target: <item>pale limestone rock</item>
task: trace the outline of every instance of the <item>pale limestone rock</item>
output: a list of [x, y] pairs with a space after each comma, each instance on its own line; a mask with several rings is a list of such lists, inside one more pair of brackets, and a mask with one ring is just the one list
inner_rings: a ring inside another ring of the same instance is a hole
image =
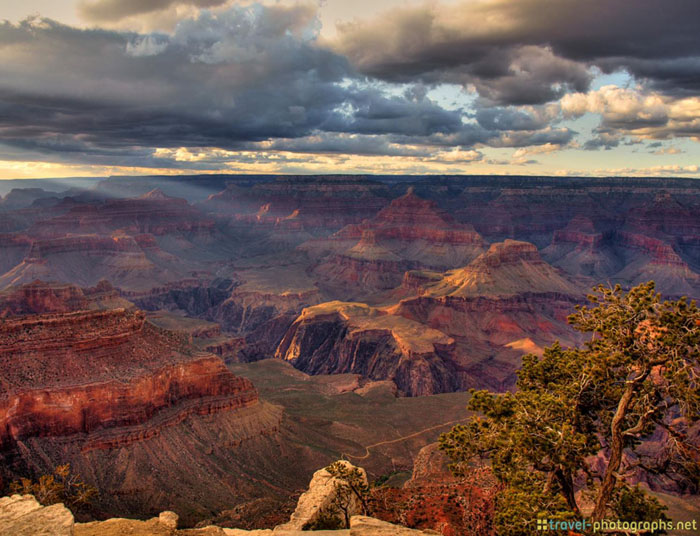
[[[275, 536], [282, 535], [284, 531], [301, 530], [304, 525], [315, 520], [323, 509], [331, 503], [336, 495], [336, 484], [339, 480], [333, 477], [325, 468], [315, 472], [309, 485], [309, 489], [299, 498], [296, 509], [290, 517], [290, 521], [273, 529]], [[349, 510], [350, 516], [362, 513], [361, 505], [358, 500], [353, 498]], [[344, 460], [340, 461], [348, 468], [355, 468], [350, 462]], [[359, 468], [366, 483], [367, 479], [364, 469]]]
[[411, 529], [404, 527], [391, 524], [374, 518], [362, 516], [352, 516], [350, 523], [350, 536], [421, 536], [431, 534], [439, 534], [433, 531], [424, 531]]
[[74, 519], [72, 514], [62, 503], [46, 507], [39, 504], [32, 495], [14, 495], [13, 496], [0, 498], [0, 534], [18, 536], [74, 536]]
[[164, 511], [159, 514], [159, 522], [164, 525], [170, 528], [175, 529], [177, 528], [179, 517], [175, 512], [169, 511]]

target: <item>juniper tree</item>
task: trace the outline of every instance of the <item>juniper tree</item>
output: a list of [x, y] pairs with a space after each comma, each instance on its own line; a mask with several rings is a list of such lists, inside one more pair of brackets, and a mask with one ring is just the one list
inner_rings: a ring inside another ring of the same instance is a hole
[[[636, 516], [658, 517], [662, 511], [660, 503], [637, 488], [630, 487], [626, 478], [636, 471], [663, 473], [691, 492], [700, 486], [700, 453], [688, 436], [689, 427], [700, 418], [700, 310], [689, 300], [662, 301], [652, 281], [625, 292], [620, 288], [595, 287], [590, 306], [578, 306], [568, 320], [575, 330], [591, 335], [581, 348], [563, 348], [558, 342], [545, 349], [543, 356], [524, 355], [515, 392], [499, 394], [475, 390], [468, 407], [477, 413], [466, 425], [458, 425], [440, 439], [441, 447], [453, 461], [453, 471], [465, 476], [475, 458], [486, 458], [503, 488], [497, 499], [495, 522], [499, 535], [531, 534], [537, 516], [551, 519], [588, 516], [597, 521], [609, 515], [624, 518], [633, 504]], [[667, 437], [666, 446], [651, 459], [637, 447], [659, 430]], [[582, 513], [579, 490], [587, 497], [591, 508]]]

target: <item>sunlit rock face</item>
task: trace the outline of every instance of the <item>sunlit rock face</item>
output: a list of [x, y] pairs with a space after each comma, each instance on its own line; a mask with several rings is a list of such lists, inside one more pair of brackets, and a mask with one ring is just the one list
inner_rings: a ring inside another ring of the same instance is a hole
[[163, 411], [174, 410], [171, 419], [176, 420], [187, 414], [208, 414], [219, 410], [249, 406], [257, 401], [255, 390], [250, 383], [229, 373], [219, 359], [210, 355], [193, 353], [180, 341], [148, 324], [143, 313], [118, 309], [103, 311], [81, 311], [62, 314], [46, 314], [5, 320], [0, 328], [0, 357], [3, 363], [2, 446], [7, 449], [32, 437], [63, 436], [126, 426], [143, 425]]
[[[281, 416], [279, 409], [260, 401], [252, 382], [233, 375], [218, 356], [193, 349], [186, 337], [160, 329], [148, 322], [143, 312], [133, 309], [99, 309], [114, 299], [113, 290], [106, 283], [90, 289], [36, 282], [0, 299], [3, 320], [0, 324], [0, 361], [3, 370], [0, 392], [0, 456], [4, 461], [5, 476], [51, 472], [55, 464], [68, 463], [101, 492], [97, 510], [139, 513], [170, 501], [188, 502], [206, 486], [214, 490], [211, 500], [197, 503], [190, 513], [208, 511], [211, 502], [222, 504], [251, 484], [245, 477], [235, 484], [221, 477], [240, 463], [233, 460], [241, 453], [210, 459], [206, 453], [225, 444], [234, 451], [247, 440], [253, 444], [278, 432]], [[177, 500], [170, 485], [149, 483], [154, 478], [175, 478], [183, 483]], [[181, 474], [182, 470], [202, 478], [201, 484]], [[139, 478], [144, 484], [129, 491]], [[211, 470], [220, 475], [217, 479], [209, 474]]]
[[583, 288], [564, 273], [543, 261], [536, 247], [528, 242], [507, 240], [502, 243], [496, 243], [466, 266], [445, 272], [408, 272], [404, 277], [403, 290], [414, 294], [391, 306], [376, 308], [357, 303], [331, 302], [305, 309], [289, 329], [277, 350], [277, 357], [291, 361], [299, 369], [311, 374], [353, 372], [377, 380], [393, 380], [403, 393], [414, 396], [465, 389], [486, 384], [497, 389], [506, 389], [512, 385], [519, 358], [523, 353], [542, 351], [543, 346], [557, 339], [573, 343], [577, 337], [566, 324], [566, 317], [583, 296]]
[[277, 350], [276, 357], [290, 361], [301, 370], [310, 374], [355, 373], [376, 380], [391, 380], [406, 394], [415, 396], [452, 391], [456, 388], [450, 358], [454, 350], [454, 341], [443, 333], [399, 316], [391, 315], [363, 304], [340, 302], [330, 302], [306, 309], [288, 330]]

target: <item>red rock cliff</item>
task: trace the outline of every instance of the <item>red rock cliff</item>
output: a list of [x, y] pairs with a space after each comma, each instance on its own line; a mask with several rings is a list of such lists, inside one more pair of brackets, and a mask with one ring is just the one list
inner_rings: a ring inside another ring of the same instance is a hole
[[3, 381], [0, 390], [0, 445], [7, 449], [18, 441], [33, 437], [63, 436], [125, 426], [142, 425], [168, 411], [170, 422], [191, 414], [207, 414], [229, 409], [249, 406], [257, 402], [257, 394], [249, 381], [232, 375], [218, 357], [189, 350], [182, 340], [147, 323], [143, 313], [117, 309], [105, 311], [85, 311], [24, 317], [3, 321], [0, 327], [0, 362], [3, 368]]

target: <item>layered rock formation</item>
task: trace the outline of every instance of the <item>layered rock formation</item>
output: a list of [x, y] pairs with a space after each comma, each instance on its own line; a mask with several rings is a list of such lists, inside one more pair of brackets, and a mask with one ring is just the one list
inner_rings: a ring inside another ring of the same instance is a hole
[[297, 368], [311, 374], [353, 372], [377, 380], [391, 379], [407, 395], [422, 395], [487, 385], [496, 389], [506, 389], [512, 385], [519, 358], [524, 353], [541, 352], [543, 346], [558, 339], [568, 343], [575, 343], [576, 335], [566, 326], [566, 319], [585, 292], [581, 286], [542, 260], [535, 245], [524, 242], [507, 240], [496, 244], [465, 267], [443, 273], [410, 271], [404, 277], [403, 291], [412, 290], [413, 295], [390, 307], [378, 309], [357, 303], [331, 302], [305, 309], [289, 329], [277, 348], [276, 356], [290, 361]]
[[554, 232], [552, 243], [542, 250], [543, 257], [549, 262], [571, 274], [591, 277], [594, 281], [604, 281], [623, 267], [623, 260], [616, 256], [610, 240], [610, 233], [605, 234], [597, 231], [591, 219], [583, 216], [576, 216], [565, 227]]
[[665, 295], [685, 295], [693, 297], [700, 296], [700, 275], [692, 271], [690, 267], [681, 257], [670, 243], [664, 240], [643, 234], [624, 231], [619, 231], [615, 237], [619, 249], [623, 251], [625, 258], [625, 263], [623, 268], [612, 276], [613, 280], [632, 286], [652, 280], [657, 283], [657, 288]]
[[[0, 452], [6, 479], [17, 475], [50, 473], [55, 465], [69, 462], [74, 471], [101, 491], [96, 511], [141, 514], [169, 503], [185, 511], [189, 522], [195, 517], [260, 491], [257, 473], [265, 458], [254, 454], [256, 448], [278, 449], [267, 443], [279, 433], [282, 411], [259, 400], [255, 388], [248, 380], [232, 375], [217, 356], [192, 349], [186, 337], [162, 330], [147, 322], [143, 311], [118, 309], [55, 311], [96, 305], [96, 296], [110, 295], [104, 284], [82, 293], [71, 287], [36, 284], [18, 290], [4, 302], [7, 318], [0, 323], [0, 361], [3, 370], [0, 394]], [[278, 481], [290, 487], [290, 472], [282, 469]], [[195, 500], [205, 486], [211, 494], [206, 500]], [[167, 482], [174, 477], [179, 483], [177, 491]]]
[[446, 213], [438, 208], [436, 203], [419, 198], [410, 190], [407, 194], [394, 200], [373, 219], [345, 227], [327, 239], [320, 239], [306, 243], [301, 248], [315, 256], [328, 255], [314, 271], [321, 281], [336, 287], [346, 287], [349, 291], [361, 289], [365, 292], [396, 288], [400, 283], [406, 270], [421, 268], [443, 269], [462, 265], [474, 258], [483, 251], [484, 243], [481, 237], [471, 226], [457, 223]]
[[93, 285], [105, 278], [120, 286], [135, 288], [150, 288], [154, 283], [178, 279], [179, 273], [169, 268], [174, 259], [160, 251], [144, 237], [134, 237], [118, 232], [108, 236], [98, 235], [71, 235], [47, 238], [35, 238], [31, 240], [31, 249], [20, 263], [0, 277], [0, 288], [27, 283], [37, 279], [74, 283], [84, 286]]
[[0, 498], [0, 533], [15, 536], [74, 536], [74, 519], [72, 514], [62, 503], [46, 507], [39, 504], [32, 495], [15, 495]]
[[[657, 284], [657, 288], [665, 295], [688, 295], [694, 297], [700, 295], [700, 277], [680, 254], [692, 261], [693, 257], [691, 245], [700, 232], [693, 230], [695, 223], [684, 208], [679, 206], [666, 196], [662, 196], [652, 205], [630, 213], [624, 226], [618, 229], [598, 233], [590, 219], [576, 216], [565, 228], [555, 231], [552, 243], [541, 252], [547, 260], [571, 274], [586, 276], [593, 282], [605, 282], [620, 283], [627, 288], [653, 279]], [[674, 236], [665, 231], [676, 232]], [[646, 220], [650, 225], [643, 225]]]
[[391, 380], [405, 393], [413, 396], [453, 391], [456, 387], [450, 359], [454, 351], [454, 341], [443, 333], [407, 319], [392, 315], [360, 303], [330, 302], [305, 309], [288, 330], [277, 349], [276, 357], [290, 361], [297, 368], [309, 374], [354, 373], [376, 380]]
[[[144, 314], [119, 309], [42, 315], [5, 320], [0, 327], [0, 360], [4, 366], [2, 398], [0, 410], [0, 447], [12, 450], [20, 442], [37, 437], [55, 437], [90, 433], [107, 429], [143, 425], [162, 412], [171, 411], [170, 420], [180, 420], [189, 414], [207, 414], [226, 409], [247, 407], [257, 402], [257, 396], [251, 384], [230, 374], [219, 359], [205, 354], [196, 354], [184, 348], [182, 343], [147, 323]], [[124, 444], [158, 432], [147, 427], [137, 433], [114, 438], [113, 443]]]
[[38, 280], [28, 284], [0, 293], [0, 318], [4, 317], [28, 315], [44, 313], [61, 313], [90, 308], [90, 305], [82, 289], [74, 285], [64, 284], [50, 284]]
[[77, 206], [62, 215], [36, 226], [36, 230], [44, 234], [86, 233], [107, 234], [119, 229], [131, 235], [146, 234], [160, 236], [176, 233], [184, 233], [205, 236], [213, 231], [214, 221], [205, 217], [185, 200], [167, 196], [159, 190], [154, 190], [136, 198], [110, 199], [101, 204], [86, 204]]
[[488, 251], [463, 268], [447, 272], [439, 279], [430, 276], [417, 297], [405, 298], [390, 310], [393, 314], [400, 315], [445, 333], [457, 341], [453, 365], [461, 388], [484, 385], [497, 389], [508, 388], [514, 380], [513, 374], [523, 353], [540, 352], [543, 346], [558, 339], [568, 343], [576, 342], [575, 334], [566, 326], [566, 317], [582, 297], [583, 291], [576, 283], [543, 261], [533, 244], [508, 240], [502, 243], [493, 244]]
[[353, 223], [357, 223], [376, 214], [387, 202], [388, 190], [386, 186], [366, 177], [334, 176], [296, 177], [277, 177], [274, 181], [257, 184], [250, 188], [243, 188], [232, 183], [224, 191], [212, 196], [202, 205], [206, 210], [231, 217], [234, 221], [256, 225], [282, 232], [287, 230], [296, 234], [301, 232], [316, 235]]
[[564, 275], [542, 260], [537, 249], [533, 244], [509, 239], [501, 243], [492, 244], [488, 251], [463, 268], [447, 272], [442, 280], [430, 288], [432, 296], [449, 296], [461, 298], [480, 296], [509, 296], [525, 293], [540, 294], [544, 293], [577, 295], [581, 293], [581, 289], [569, 280]]

